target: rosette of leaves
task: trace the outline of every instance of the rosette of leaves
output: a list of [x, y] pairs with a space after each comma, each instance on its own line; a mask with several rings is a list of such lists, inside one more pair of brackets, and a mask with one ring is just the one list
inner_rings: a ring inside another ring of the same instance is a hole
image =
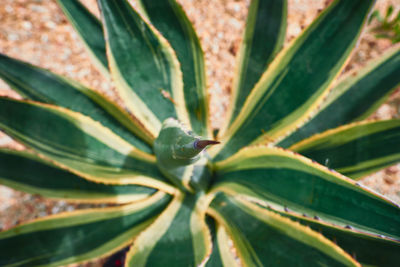
[[51, 216], [24, 224], [0, 233], [0, 266], [56, 266], [103, 257], [129, 245], [125, 266], [361, 266], [395, 266], [400, 260], [400, 209], [398, 205], [358, 184], [355, 180], [400, 161], [400, 120], [365, 120], [387, 97], [400, 82], [400, 52], [396, 47], [366, 66], [336, 81], [358, 39], [373, 4], [372, 0], [334, 0], [298, 38], [282, 49], [286, 28], [287, 2], [279, 0], [252, 0], [239, 56], [227, 119], [216, 139], [221, 143], [203, 151], [207, 146], [216, 143], [210, 129], [203, 54], [194, 30], [183, 10], [174, 0], [136, 1], [140, 13], [125, 0], [98, 0], [101, 13], [101, 22], [77, 0], [58, 0], [62, 8], [100, 69], [113, 80], [125, 108], [121, 108], [102, 95], [74, 81], [4, 55], [0, 56], [0, 76], [25, 99], [0, 98], [0, 129], [27, 147], [26, 151], [0, 150], [0, 182], [16, 189], [52, 198], [92, 203], [113, 203], [111, 207], [82, 210]]

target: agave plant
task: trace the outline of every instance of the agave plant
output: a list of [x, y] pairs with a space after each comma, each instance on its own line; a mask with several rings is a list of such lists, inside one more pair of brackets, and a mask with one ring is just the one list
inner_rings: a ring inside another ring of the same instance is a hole
[[26, 99], [0, 98], [0, 129], [27, 147], [25, 151], [0, 150], [0, 183], [16, 189], [52, 198], [93, 203], [112, 203], [111, 207], [87, 209], [55, 215], [33, 221], [0, 233], [0, 266], [56, 266], [103, 257], [127, 246], [126, 266], [361, 266], [396, 266], [400, 259], [400, 209], [398, 205], [360, 185], [356, 180], [375, 171], [400, 161], [400, 120], [364, 121], [387, 97], [400, 82], [400, 50], [395, 47], [365, 67], [335, 82], [355, 45], [373, 4], [373, 0], [334, 0], [299, 37], [282, 49], [286, 28], [287, 2], [280, 0], [252, 0], [239, 56], [228, 116], [215, 139], [210, 129], [203, 56], [199, 41], [183, 9], [173, 0], [137, 0], [138, 11], [126, 0], [98, 0], [101, 13], [101, 23], [76, 0], [59, 0], [60, 5], [100, 69], [113, 80], [125, 108], [115, 104], [102, 95], [74, 81], [4, 55], [0, 55], [0, 77]]

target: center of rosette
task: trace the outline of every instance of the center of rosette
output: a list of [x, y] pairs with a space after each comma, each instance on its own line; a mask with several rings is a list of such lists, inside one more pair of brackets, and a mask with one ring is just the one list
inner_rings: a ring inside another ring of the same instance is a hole
[[154, 149], [157, 159], [157, 164], [161, 172], [177, 186], [182, 190], [192, 192], [206, 189], [210, 180], [210, 172], [207, 167], [207, 160], [204, 154], [205, 148], [210, 145], [218, 144], [218, 141], [208, 140], [196, 135], [187, 129], [178, 121], [172, 118], [169, 118], [164, 121], [162, 128], [157, 138], [154, 143]]

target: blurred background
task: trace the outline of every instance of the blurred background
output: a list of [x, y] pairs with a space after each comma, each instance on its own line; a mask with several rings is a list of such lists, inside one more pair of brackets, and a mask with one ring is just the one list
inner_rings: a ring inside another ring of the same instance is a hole
[[[101, 76], [91, 63], [83, 46], [54, 0], [1, 0], [0, 11], [0, 52], [13, 57], [23, 60], [77, 80], [96, 90], [103, 91], [114, 100], [118, 100], [114, 92], [112, 84]], [[218, 128], [224, 118], [225, 110], [229, 101], [230, 87], [234, 72], [235, 59], [243, 33], [249, 0], [176, 0], [183, 5], [199, 36], [205, 53], [209, 94], [211, 98], [211, 120], [214, 128]], [[400, 0], [377, 0], [374, 17], [362, 35], [360, 41], [343, 73], [362, 66], [369, 60], [377, 57], [400, 40], [400, 17], [396, 18], [400, 9]], [[51, 214], [87, 207], [88, 205], [69, 204], [63, 201], [44, 200], [41, 197], [18, 192], [6, 187], [0, 186], [0, 229], [7, 229], [20, 222]], [[327, 0], [289, 0], [287, 37], [286, 44], [301, 33], [331, 1]], [[363, 179], [363, 184], [399, 203], [400, 203], [400, 163]], [[400, 117], [400, 88], [386, 101], [371, 118], [387, 119]], [[0, 145], [20, 149], [24, 148], [0, 132]], [[0, 80], [0, 96], [20, 97]], [[92, 12], [98, 15], [96, 0], [81, 0]], [[86, 266], [100, 266], [101, 262], [84, 264]], [[392, 9], [390, 16], [385, 20], [388, 9]]]

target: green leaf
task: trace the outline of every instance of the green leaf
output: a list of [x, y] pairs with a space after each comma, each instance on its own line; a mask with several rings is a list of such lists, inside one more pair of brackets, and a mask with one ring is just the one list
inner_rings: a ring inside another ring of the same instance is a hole
[[270, 211], [261, 208], [247, 201], [231, 198], [222, 194], [218, 194], [211, 204], [211, 209], [210, 214], [215, 217], [218, 221], [225, 226], [233, 241], [238, 254], [242, 261], [244, 266], [360, 266], [357, 262], [332, 242], [312, 230]]
[[190, 124], [194, 132], [206, 138], [211, 136], [211, 131], [208, 119], [208, 98], [206, 88], [206, 82], [204, 60], [203, 52], [198, 38], [189, 20], [181, 6], [174, 0], [164, 0], [160, 1], [144, 0], [139, 0], [139, 2], [152, 23], [168, 41], [175, 51], [180, 64], [183, 77], [185, 104], [187, 110], [189, 114]]
[[109, 76], [108, 66], [108, 62], [106, 54], [106, 48], [102, 26], [100, 21], [78, 0], [57, 0], [58, 4], [62, 9], [68, 20], [74, 28], [88, 51], [95, 64], [104, 75]]
[[0, 98], [0, 129], [12, 137], [81, 176], [96, 182], [119, 184], [125, 184], [129, 183], [146, 185], [152, 187], [156, 187], [174, 193], [174, 189], [169, 186], [156, 167], [154, 156], [145, 153], [135, 148], [100, 124], [81, 114], [65, 109], [48, 105], [4, 98]]
[[279, 140], [302, 124], [319, 105], [328, 92], [329, 86], [341, 70], [355, 45], [368, 14], [374, 2], [373, 0], [357, 0], [353, 1], [341, 0], [335, 0], [306, 30], [275, 58], [245, 102], [242, 110], [232, 125], [221, 139], [222, 145], [211, 153], [216, 156], [214, 160], [221, 160], [233, 154], [243, 147], [250, 144], [265, 143]]
[[139, 121], [156, 137], [161, 128], [161, 124], [166, 118], [173, 117], [177, 118], [186, 124], [190, 126], [187, 112], [185, 108], [183, 90], [182, 75], [179, 63], [172, 49], [166, 40], [134, 10], [127, 0], [116, 0], [112, 1], [98, 0], [101, 11], [104, 29], [106, 34], [108, 59], [110, 63], [110, 70], [118, 91], [122, 97], [126, 106]]
[[144, 140], [151, 145], [155, 137], [145, 131], [142, 125], [138, 122], [131, 118], [129, 114], [114, 104], [104, 96], [76, 82], [46, 70], [0, 54], [0, 77], [25, 98], [64, 107], [88, 116], [104, 125], [133, 145], [146, 152], [151, 152], [151, 148], [141, 140]]
[[351, 229], [337, 226], [329, 224], [320, 220], [318, 217], [312, 218], [300, 216], [292, 212], [287, 212], [275, 210], [268, 208], [267, 209], [275, 212], [283, 216], [291, 219], [309, 227], [314, 230], [319, 232], [334, 242], [340, 247], [350, 254], [355, 259], [365, 266], [396, 266], [398, 263], [400, 252], [400, 241], [392, 240], [379, 236], [368, 234]]
[[356, 120], [361, 120], [366, 118], [374, 112], [390, 95], [400, 83], [400, 51], [397, 46], [387, 52], [381, 57], [368, 63], [366, 67], [352, 71], [341, 80], [328, 96], [326, 101], [322, 105], [312, 119], [277, 144], [282, 147], [288, 147], [314, 134], [346, 124]]
[[139, 235], [134, 244], [127, 255], [127, 261], [125, 266], [133, 266], [137, 267], [144, 266], [151, 266], [153, 267], [169, 265], [174, 266], [198, 266], [206, 260], [211, 251], [211, 239], [209, 231], [205, 222], [205, 212], [208, 202], [204, 195], [180, 194], [173, 199], [171, 203], [152, 225]]
[[132, 243], [135, 236], [151, 224], [159, 213], [165, 208], [170, 199], [168, 195], [158, 193], [153, 196], [141, 202], [128, 205], [109, 208], [92, 209], [60, 214], [31, 222], [0, 233], [0, 266], [59, 266], [108, 255]]
[[66, 170], [60, 168], [48, 161], [41, 159], [33, 154], [22, 151], [16, 151], [0, 148], [0, 183], [13, 188], [19, 190], [33, 194], [37, 194], [49, 198], [54, 198], [65, 199], [75, 201], [97, 203], [126, 203], [142, 199], [156, 192], [154, 189], [132, 185], [107, 185], [100, 183], [95, 183], [87, 180]]
[[246, 27], [238, 56], [238, 65], [234, 79], [232, 91], [232, 103], [228, 109], [228, 114], [225, 120], [226, 124], [221, 131], [222, 134], [233, 121], [237, 116], [241, 110], [245, 101], [253, 88], [265, 71], [267, 67], [281, 49], [285, 39], [287, 19], [287, 0], [252, 0], [248, 12]]
[[238, 267], [239, 266], [237, 261], [232, 253], [231, 249], [230, 240], [228, 235], [224, 226], [215, 222], [211, 217], [207, 217], [208, 221], [208, 225], [211, 230], [212, 236], [212, 241], [213, 247], [212, 252], [205, 266], [208, 267], [222, 267], [220, 266]]
[[373, 20], [375, 18], [380, 22], [384, 21], [383, 20], [383, 19], [380, 14], [379, 10], [374, 10], [371, 14], [368, 20], [368, 24], [370, 24]]
[[394, 120], [376, 121], [368, 121], [358, 122], [346, 125], [315, 135], [292, 146], [291, 149], [343, 174], [352, 178], [360, 178], [371, 173], [400, 161], [400, 119], [392, 119]]
[[387, 8], [386, 12], [385, 19], [388, 19], [391, 15], [393, 13], [394, 9], [392, 5], [391, 5]]
[[234, 156], [216, 165], [215, 182], [213, 191], [223, 191], [233, 195], [242, 194], [267, 202], [284, 205], [298, 213], [310, 216], [317, 216], [328, 222], [343, 226], [348, 225], [363, 231], [392, 237], [400, 240], [400, 210], [399, 206], [382, 197], [363, 188], [353, 181], [316, 163], [300, 155], [277, 148], [260, 147], [250, 147], [242, 150]]

